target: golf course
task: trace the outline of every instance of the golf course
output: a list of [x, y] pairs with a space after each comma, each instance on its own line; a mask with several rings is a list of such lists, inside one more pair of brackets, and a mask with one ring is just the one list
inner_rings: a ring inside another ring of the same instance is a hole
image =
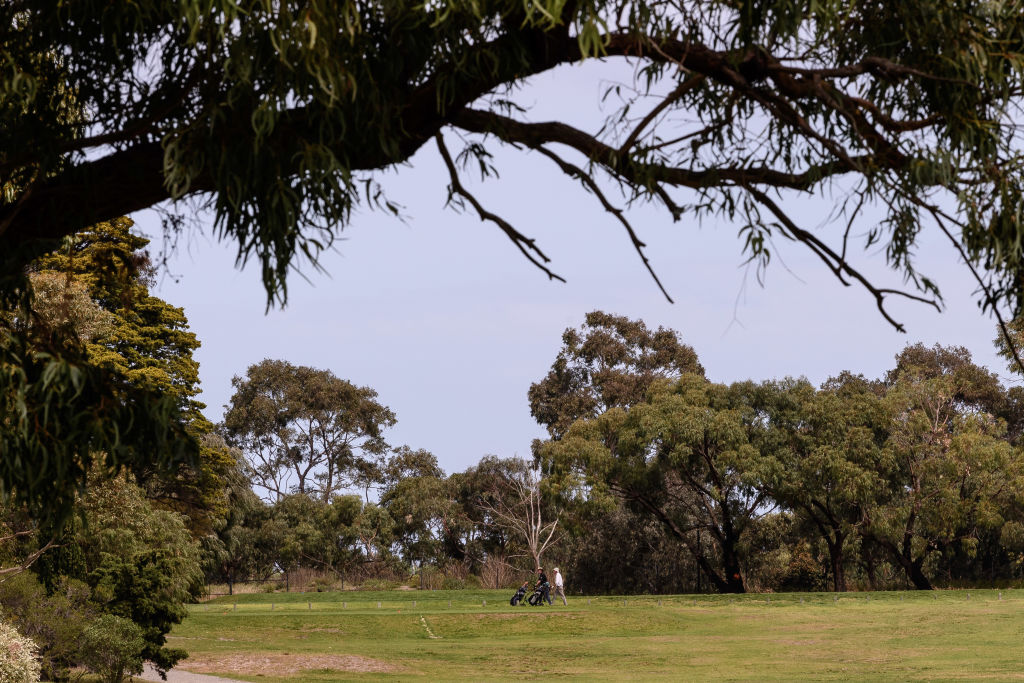
[[1024, 594], [1016, 590], [971, 590], [953, 591], [850, 593], [788, 593], [767, 595], [570, 596], [569, 606], [509, 606], [509, 591], [413, 591], [252, 594], [223, 597], [191, 607], [190, 616], [170, 633], [168, 645], [190, 652], [180, 669], [252, 681], [328, 681], [383, 678], [462, 679], [472, 680], [555, 677], [575, 679], [774, 680], [1004, 680], [1024, 678]]

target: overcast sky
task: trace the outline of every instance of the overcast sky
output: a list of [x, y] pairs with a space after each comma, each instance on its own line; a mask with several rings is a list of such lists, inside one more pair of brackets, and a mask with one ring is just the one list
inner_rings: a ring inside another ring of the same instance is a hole
[[[529, 416], [526, 389], [546, 373], [559, 349], [562, 330], [581, 324], [585, 312], [599, 309], [677, 330], [697, 351], [710, 379], [723, 382], [804, 376], [817, 384], [844, 369], [876, 378], [890, 368], [903, 345], [917, 341], [967, 346], [977, 361], [1004, 376], [1004, 363], [994, 355], [995, 321], [979, 313], [968, 273], [948, 246], [925, 238], [917, 254], [923, 270], [937, 278], [946, 298], [946, 311], [893, 300], [891, 310], [909, 331], [898, 334], [878, 313], [873, 298], [860, 288], [842, 286], [816, 258], [797, 245], [779, 242], [763, 289], [744, 265], [737, 225], [719, 221], [673, 223], [662, 210], [642, 209], [631, 212], [654, 266], [676, 304], [668, 304], [646, 272], [621, 227], [593, 200], [539, 156], [507, 151], [497, 155], [502, 178], [482, 184], [468, 174], [465, 179], [485, 205], [537, 240], [568, 284], [552, 282], [523, 258], [496, 226], [445, 208], [447, 175], [433, 145], [427, 145], [407, 166], [381, 177], [390, 198], [404, 206], [405, 223], [380, 213], [358, 212], [334, 250], [322, 258], [323, 274], [307, 268], [291, 278], [288, 307], [268, 311], [257, 268], [236, 269], [233, 245], [215, 243], [208, 229], [185, 232], [155, 293], [184, 310], [203, 347], [197, 353], [208, 417], [219, 420], [231, 395], [231, 378], [265, 357], [331, 370], [338, 376], [373, 388], [398, 417], [390, 442], [431, 450], [447, 472], [462, 470], [486, 454], [529, 456], [530, 441], [544, 432]], [[591, 63], [546, 74], [519, 95], [534, 121], [562, 116], [592, 131], [598, 125], [602, 79], [629, 77], [628, 68]], [[809, 228], [819, 227], [831, 204], [827, 199], [787, 201], [787, 208]], [[159, 221], [151, 211], [133, 216], [140, 231], [154, 238], [153, 251], [161, 250]], [[898, 286], [900, 278], [882, 269], [882, 253], [869, 254], [867, 270]]]

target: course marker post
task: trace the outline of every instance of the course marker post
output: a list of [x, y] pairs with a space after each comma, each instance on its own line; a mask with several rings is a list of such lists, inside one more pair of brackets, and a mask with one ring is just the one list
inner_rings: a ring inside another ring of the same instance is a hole
[[306, 603], [308, 604], [308, 609], [311, 610], [311, 602]]
[[451, 608], [451, 600], [449, 600], [448, 603], [448, 607]]
[[271, 611], [275, 610], [274, 609], [274, 603], [271, 603]]
[[482, 606], [486, 607], [486, 600], [484, 600], [486, 599], [482, 600]]
[[381, 607], [381, 602], [378, 602], [377, 604], [377, 608], [380, 609]]
[[343, 601], [342, 606], [342, 607], [344, 610], [347, 606], [347, 602]]
[[414, 601], [416, 600], [412, 601], [412, 605], [414, 609], [416, 606], [416, 601]]
[[234, 603], [233, 610], [236, 611], [237, 611], [237, 603]]
[[1002, 600], [1002, 592], [1000, 591], [998, 595], [998, 599], [1001, 600]]

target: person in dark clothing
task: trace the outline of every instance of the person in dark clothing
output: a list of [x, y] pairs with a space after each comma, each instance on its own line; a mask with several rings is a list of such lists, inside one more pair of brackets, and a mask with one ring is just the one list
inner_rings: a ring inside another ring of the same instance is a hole
[[546, 575], [544, 572], [542, 567], [537, 567], [538, 580], [536, 586], [538, 588], [542, 591], [542, 599], [547, 601], [548, 605], [553, 605], [550, 595], [550, 584]]

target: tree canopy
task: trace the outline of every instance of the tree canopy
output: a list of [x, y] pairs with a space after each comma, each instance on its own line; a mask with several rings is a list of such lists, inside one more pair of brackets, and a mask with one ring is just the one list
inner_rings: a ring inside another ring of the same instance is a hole
[[319, 496], [326, 503], [342, 489], [356, 487], [367, 489], [381, 479], [388, 445], [383, 437], [383, 431], [397, 422], [391, 410], [376, 401], [377, 392], [367, 387], [358, 387], [326, 370], [294, 365], [286, 361], [267, 359], [249, 367], [245, 378], [235, 377], [232, 382], [236, 390], [224, 418], [224, 431], [233, 445], [240, 447], [248, 462], [248, 468], [254, 483], [278, 499], [292, 492]]
[[580, 329], [568, 328], [562, 335], [563, 346], [546, 377], [530, 386], [528, 396], [532, 415], [555, 438], [561, 436], [576, 419], [592, 417], [612, 407], [628, 407], [643, 400], [652, 383], [658, 379], [676, 378], [686, 373], [704, 374], [694, 349], [681, 341], [677, 332], [663, 328], [652, 331], [641, 321], [594, 310], [585, 316], [585, 321]]
[[151, 295], [148, 288], [153, 269], [145, 248], [148, 240], [131, 232], [132, 221], [122, 218], [96, 225], [65, 240], [60, 249], [31, 262], [25, 284], [0, 311], [0, 450], [6, 455], [0, 463], [0, 490], [26, 504], [41, 522], [59, 524], [66, 517], [94, 462], [112, 471], [129, 466], [155, 499], [190, 516], [194, 528], [208, 528], [221, 507], [221, 478], [233, 459], [222, 446], [204, 439], [214, 426], [200, 413], [198, 365], [191, 354], [200, 346], [182, 311]]
[[[539, 243], [481, 204], [460, 179], [460, 162], [492, 175], [491, 143], [505, 144], [548, 160], [595, 197], [642, 255], [643, 242], [612, 193], [661, 206], [672, 219], [721, 215], [738, 226], [745, 251], [760, 266], [767, 265], [779, 238], [806, 246], [841, 282], [865, 287], [889, 321], [900, 327], [883, 306], [890, 295], [941, 305], [938, 281], [918, 268], [914, 252], [923, 231], [935, 232], [950, 244], [950, 262], [962, 258], [978, 280], [982, 306], [1019, 313], [1024, 269], [1018, 129], [1013, 119], [1021, 97], [1024, 19], [1015, 3], [936, 0], [893, 4], [850, 0], [697, 0], [679, 4], [638, 0], [455, 0], [443, 3], [378, 0], [132, 2], [128, 5], [22, 0], [0, 6], [0, 250], [7, 279], [59, 240], [95, 223], [159, 205], [177, 225], [192, 200], [213, 210], [217, 235], [236, 242], [240, 260], [258, 260], [270, 297], [285, 297], [285, 276], [299, 255], [314, 257], [339, 236], [356, 204], [395, 208], [379, 193], [375, 177], [433, 143], [450, 174], [449, 198], [497, 225], [526, 257], [557, 279]], [[589, 59], [628, 60], [635, 66], [633, 82], [612, 85], [610, 95], [622, 102], [599, 131], [582, 130], [564, 121], [533, 121], [510, 92], [536, 74]], [[790, 197], [835, 196], [827, 228], [804, 226], [788, 211]], [[857, 248], [883, 257], [906, 281], [895, 288], [866, 275]], [[465, 141], [462, 150], [448, 150], [449, 131]]]

